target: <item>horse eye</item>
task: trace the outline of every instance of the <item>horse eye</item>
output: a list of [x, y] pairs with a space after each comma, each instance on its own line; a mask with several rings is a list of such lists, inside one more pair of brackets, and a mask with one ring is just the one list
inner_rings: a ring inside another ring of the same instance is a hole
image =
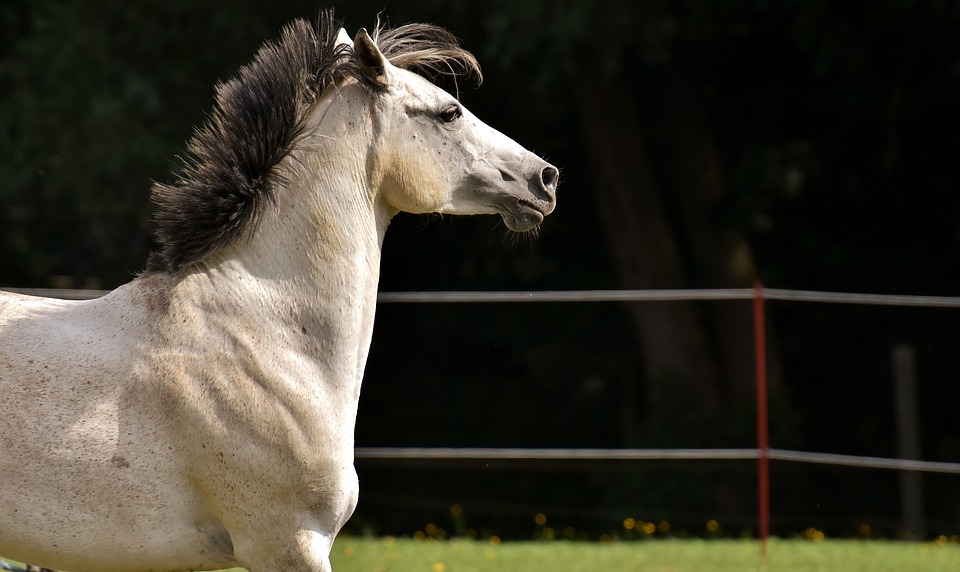
[[443, 109], [438, 115], [441, 121], [446, 123], [450, 123], [462, 117], [462, 111], [459, 105], [451, 105]]

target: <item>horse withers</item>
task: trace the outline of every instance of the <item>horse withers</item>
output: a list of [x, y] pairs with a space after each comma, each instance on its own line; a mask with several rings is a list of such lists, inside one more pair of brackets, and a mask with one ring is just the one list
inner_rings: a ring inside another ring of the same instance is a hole
[[297, 20], [285, 28], [279, 40], [265, 44], [237, 78], [218, 87], [213, 113], [192, 140], [178, 181], [154, 186], [158, 247], [141, 276], [100, 298], [80, 302], [1, 294], [0, 308], [0, 555], [72, 572], [208, 570], [239, 566], [255, 571], [328, 571], [331, 543], [356, 506], [359, 485], [353, 465], [354, 429], [361, 380], [372, 332], [383, 236], [395, 213], [498, 214], [511, 231], [532, 231], [555, 208], [558, 169], [478, 120], [454, 98], [417, 73], [480, 74], [476, 61], [447, 31], [426, 24], [360, 31], [351, 42], [328, 11], [313, 25]]

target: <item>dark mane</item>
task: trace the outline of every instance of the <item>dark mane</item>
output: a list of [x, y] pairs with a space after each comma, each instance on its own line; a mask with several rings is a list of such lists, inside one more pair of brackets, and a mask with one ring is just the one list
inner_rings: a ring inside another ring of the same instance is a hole
[[[174, 184], [154, 184], [151, 195], [158, 208], [155, 218], [158, 250], [150, 255], [146, 270], [178, 273], [217, 250], [253, 233], [265, 209], [274, 203], [275, 193], [282, 187], [283, 177], [275, 168], [289, 154], [304, 133], [307, 114], [313, 102], [330, 86], [351, 77], [375, 91], [377, 86], [367, 81], [352, 55], [352, 47], [336, 44], [340, 25], [331, 11], [323, 12], [314, 26], [298, 19], [284, 28], [278, 41], [263, 44], [252, 63], [240, 69], [238, 77], [217, 86], [214, 107], [205, 124], [191, 137], [178, 179]], [[481, 75], [475, 57], [460, 47], [456, 38], [447, 31], [431, 25], [413, 24], [391, 29], [379, 27], [371, 34], [381, 51], [396, 66], [430, 74]]]

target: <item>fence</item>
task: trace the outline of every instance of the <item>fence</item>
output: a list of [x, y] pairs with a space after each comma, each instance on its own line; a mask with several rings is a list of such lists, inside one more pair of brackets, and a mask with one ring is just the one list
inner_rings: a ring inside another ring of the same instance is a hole
[[[754, 348], [756, 363], [757, 447], [746, 449], [566, 449], [501, 448], [356, 448], [357, 459], [454, 460], [526, 460], [617, 461], [658, 460], [756, 460], [758, 464], [757, 478], [758, 504], [758, 536], [764, 552], [770, 524], [769, 465], [770, 460], [902, 471], [912, 473], [928, 472], [960, 475], [960, 463], [924, 461], [915, 459], [874, 457], [776, 449], [769, 446], [766, 388], [766, 328], [765, 303], [771, 300], [816, 303], [937, 308], [960, 308], [960, 297], [886, 295], [771, 289], [758, 284], [753, 288], [725, 289], [530, 291], [485, 292], [380, 292], [379, 303], [526, 303], [549, 302], [660, 302], [685, 301], [753, 300]], [[5, 288], [5, 290], [26, 294], [78, 300], [99, 297], [107, 292], [98, 290], [31, 289]]]

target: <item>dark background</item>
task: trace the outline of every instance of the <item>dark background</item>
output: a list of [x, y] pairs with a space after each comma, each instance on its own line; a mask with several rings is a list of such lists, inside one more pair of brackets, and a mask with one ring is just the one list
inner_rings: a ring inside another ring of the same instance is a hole
[[[378, 12], [394, 24], [426, 20], [454, 31], [485, 67], [483, 87], [461, 86], [461, 99], [480, 117], [562, 168], [559, 206], [535, 241], [514, 239], [494, 217], [397, 216], [384, 243], [382, 291], [746, 287], [758, 280], [777, 288], [953, 296], [958, 294], [960, 102], [960, 8], [956, 3], [908, 1], [553, 2], [359, 1], [336, 7], [348, 30], [374, 26]], [[149, 185], [173, 179], [177, 154], [210, 108], [214, 84], [229, 78], [292, 17], [314, 18], [322, 6], [302, 1], [203, 3], [181, 0], [139, 2], [2, 0], [0, 12], [0, 285], [113, 288], [140, 272], [151, 244]], [[358, 446], [611, 447], [749, 447], [755, 444], [750, 302], [381, 305], [356, 429]], [[454, 534], [498, 534], [513, 537], [626, 535], [624, 517], [671, 523], [667, 534], [704, 534], [708, 519], [720, 522], [719, 535], [751, 532], [757, 510], [753, 462], [407, 464], [360, 461], [362, 497], [351, 530], [408, 535], [432, 522]], [[771, 326], [771, 442], [773, 447], [895, 457], [891, 351], [899, 343], [916, 348], [923, 459], [960, 462], [958, 311], [773, 302], [768, 309]], [[773, 527], [781, 535], [816, 527], [832, 535], [901, 534], [896, 472], [773, 463]], [[923, 481], [928, 535], [960, 533], [960, 489], [957, 476], [927, 475]]]

